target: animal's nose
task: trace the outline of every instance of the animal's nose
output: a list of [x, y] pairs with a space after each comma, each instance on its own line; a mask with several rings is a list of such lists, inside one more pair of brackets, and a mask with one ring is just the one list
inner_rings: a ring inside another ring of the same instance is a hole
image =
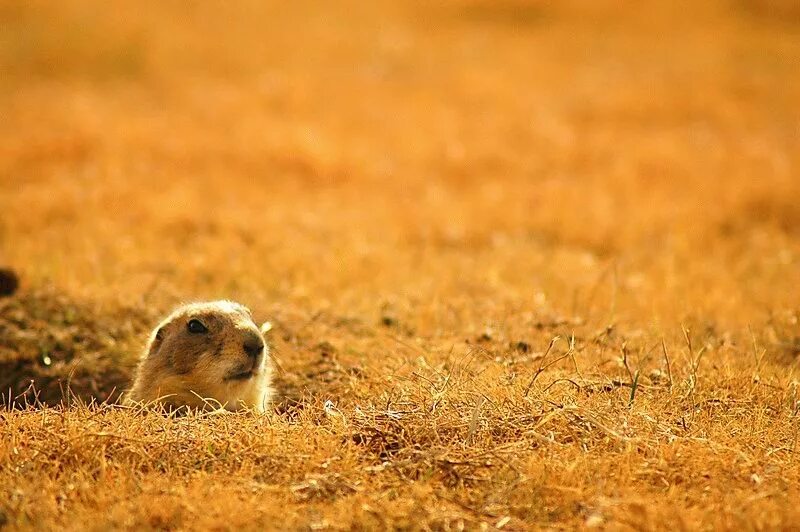
[[262, 352], [264, 348], [264, 344], [262, 340], [254, 335], [250, 336], [244, 341], [243, 348], [247, 355], [251, 357], [256, 357]]

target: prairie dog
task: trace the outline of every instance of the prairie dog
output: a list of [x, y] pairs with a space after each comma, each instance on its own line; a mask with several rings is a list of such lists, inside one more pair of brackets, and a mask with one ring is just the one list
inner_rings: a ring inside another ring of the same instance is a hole
[[133, 385], [126, 399], [127, 403], [157, 403], [169, 409], [190, 408], [194, 409], [235, 411], [245, 409], [263, 412], [267, 409], [272, 395], [271, 380], [272, 366], [264, 333], [270, 329], [269, 323], [265, 323], [260, 330], [254, 322], [249, 309], [232, 301], [214, 301], [184, 305], [176, 309], [159, 324], [151, 335], [137, 369]]

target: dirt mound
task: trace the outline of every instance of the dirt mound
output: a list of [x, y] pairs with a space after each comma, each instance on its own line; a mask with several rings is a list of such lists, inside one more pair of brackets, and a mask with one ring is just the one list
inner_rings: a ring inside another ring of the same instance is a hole
[[[13, 297], [0, 299], [0, 388], [1, 408], [33, 406], [53, 406], [77, 398], [83, 401], [118, 403], [121, 393], [130, 385], [135, 367], [146, 336], [158, 317], [156, 310], [141, 308], [101, 308], [96, 305], [74, 300], [52, 288], [38, 288], [31, 291], [22, 291]], [[308, 404], [316, 404], [318, 394], [324, 389], [327, 397], [341, 397], [345, 385], [358, 369], [339, 362], [333, 346], [325, 343], [309, 347], [286, 331], [287, 338], [279, 339], [274, 351], [286, 351], [274, 378], [277, 410], [285, 414], [301, 412]]]
[[47, 288], [31, 291], [23, 291], [12, 297], [0, 300], [0, 392], [4, 406], [53, 405], [74, 397], [86, 401], [117, 401], [120, 392], [128, 386], [137, 357], [141, 340], [152, 320], [146, 311], [132, 308], [104, 309], [74, 300], [52, 289]]

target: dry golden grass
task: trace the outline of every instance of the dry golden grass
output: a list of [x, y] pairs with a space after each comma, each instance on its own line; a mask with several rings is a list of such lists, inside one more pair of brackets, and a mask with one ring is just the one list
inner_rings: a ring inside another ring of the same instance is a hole
[[[16, 529], [445, 529], [605, 527], [611, 529], [794, 529], [800, 522], [800, 393], [798, 379], [800, 340], [800, 12], [784, 0], [734, 0], [698, 3], [492, 0], [381, 2], [70, 2], [0, 2], [0, 266], [17, 270], [23, 283], [15, 296], [0, 300], [0, 381], [6, 406], [0, 413], [0, 525]], [[179, 301], [224, 297], [239, 300], [273, 323], [280, 393], [274, 414], [169, 417], [116, 406], [150, 326]]]

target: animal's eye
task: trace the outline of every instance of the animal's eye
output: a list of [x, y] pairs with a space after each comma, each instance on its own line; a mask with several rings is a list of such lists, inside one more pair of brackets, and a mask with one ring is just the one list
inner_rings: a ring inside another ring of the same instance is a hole
[[187, 324], [187, 329], [190, 333], [195, 334], [200, 334], [208, 332], [207, 327], [203, 323], [196, 319], [190, 319]]

